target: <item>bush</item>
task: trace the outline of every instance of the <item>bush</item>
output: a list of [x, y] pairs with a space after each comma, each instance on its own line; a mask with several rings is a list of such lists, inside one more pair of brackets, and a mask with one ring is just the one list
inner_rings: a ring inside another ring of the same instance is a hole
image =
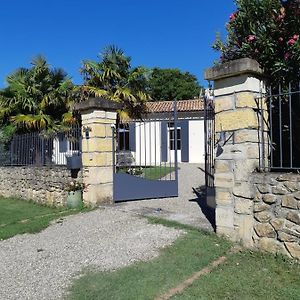
[[221, 52], [220, 63], [224, 62], [247, 57], [257, 60], [273, 82], [285, 81], [286, 82], [300, 78], [300, 41], [299, 37], [300, 31], [300, 0], [289, 0], [285, 1], [275, 0], [236, 0], [237, 10], [230, 15], [229, 20], [226, 26], [228, 34], [226, 42], [223, 42], [218, 35], [213, 48]]

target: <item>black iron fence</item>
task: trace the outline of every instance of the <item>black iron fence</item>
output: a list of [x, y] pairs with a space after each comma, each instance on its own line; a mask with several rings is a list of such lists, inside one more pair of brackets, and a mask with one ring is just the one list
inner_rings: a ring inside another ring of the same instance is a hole
[[205, 179], [206, 187], [214, 187], [214, 171], [215, 149], [215, 113], [213, 100], [209, 98], [205, 97], [204, 100], [204, 104], [205, 120], [204, 124], [205, 152]]
[[35, 166], [58, 165], [68, 165], [72, 159], [81, 157], [81, 126], [76, 126], [67, 131], [54, 133], [50, 134], [46, 134], [38, 132], [34, 132], [23, 134], [14, 135], [12, 139], [8, 142], [4, 142], [0, 143], [0, 166], [26, 166], [30, 165]]
[[[290, 83], [285, 85], [280, 85], [268, 88], [267, 94], [260, 98], [259, 106], [260, 114], [260, 128], [259, 132], [260, 142], [260, 166], [261, 170], [280, 171], [300, 171], [300, 83]], [[265, 101], [266, 105], [263, 104]]]

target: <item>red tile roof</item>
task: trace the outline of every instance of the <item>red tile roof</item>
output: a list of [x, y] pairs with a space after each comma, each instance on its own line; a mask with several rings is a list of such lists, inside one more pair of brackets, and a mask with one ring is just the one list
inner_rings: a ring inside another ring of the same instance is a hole
[[[181, 100], [177, 101], [177, 111], [180, 112], [204, 111], [204, 103], [202, 99], [193, 99], [191, 100]], [[154, 102], [150, 102], [146, 103], [147, 111], [150, 113], [155, 113], [172, 112], [173, 110], [173, 101], [156, 101]]]

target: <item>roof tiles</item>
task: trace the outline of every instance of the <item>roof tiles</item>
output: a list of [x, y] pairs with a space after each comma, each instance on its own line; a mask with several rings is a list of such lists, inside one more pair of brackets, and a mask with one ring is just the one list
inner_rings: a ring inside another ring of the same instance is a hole
[[[204, 103], [202, 99], [193, 99], [191, 100], [181, 100], [177, 101], [177, 111], [180, 112], [204, 111]], [[146, 103], [147, 111], [150, 113], [155, 113], [172, 112], [173, 110], [173, 101], [156, 101], [154, 102], [148, 102]]]

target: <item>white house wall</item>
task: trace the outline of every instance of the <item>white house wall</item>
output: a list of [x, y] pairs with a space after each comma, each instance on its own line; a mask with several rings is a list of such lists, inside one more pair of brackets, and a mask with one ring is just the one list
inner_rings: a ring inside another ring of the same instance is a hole
[[60, 148], [63, 143], [66, 149], [68, 145], [66, 139], [61, 140], [58, 138], [54, 138], [53, 141], [53, 147], [52, 158], [52, 162], [56, 165], [66, 165], [66, 156], [65, 158], [66, 151], [62, 152]]
[[[61, 139], [57, 138], [54, 138], [53, 141], [52, 159], [52, 163], [56, 165], [67, 165], [67, 161], [66, 156], [79, 155], [81, 151], [72, 149], [72, 143], [66, 138]], [[79, 145], [82, 144], [80, 140]]]
[[146, 166], [152, 165], [152, 166], [156, 165], [160, 165], [161, 157], [161, 122], [157, 121], [149, 122], [136, 122], [136, 129], [135, 133], [136, 137], [136, 151], [132, 153], [136, 163], [136, 165]]
[[[135, 162], [136, 166], [144, 166], [157, 165], [157, 166], [161, 164], [161, 121], [150, 121], [145, 122], [135, 122], [135, 140], [136, 142], [135, 147], [136, 151], [131, 152]], [[187, 122], [189, 122], [189, 138], [189, 163], [204, 163], [205, 159], [204, 144], [204, 119], [191, 120]], [[170, 156], [171, 156], [171, 163], [175, 162], [174, 161], [174, 155], [170, 155], [172, 153], [168, 149], [168, 159], [167, 163], [170, 163]], [[178, 160], [180, 163], [180, 154]], [[169, 140], [167, 143], [169, 147]]]

